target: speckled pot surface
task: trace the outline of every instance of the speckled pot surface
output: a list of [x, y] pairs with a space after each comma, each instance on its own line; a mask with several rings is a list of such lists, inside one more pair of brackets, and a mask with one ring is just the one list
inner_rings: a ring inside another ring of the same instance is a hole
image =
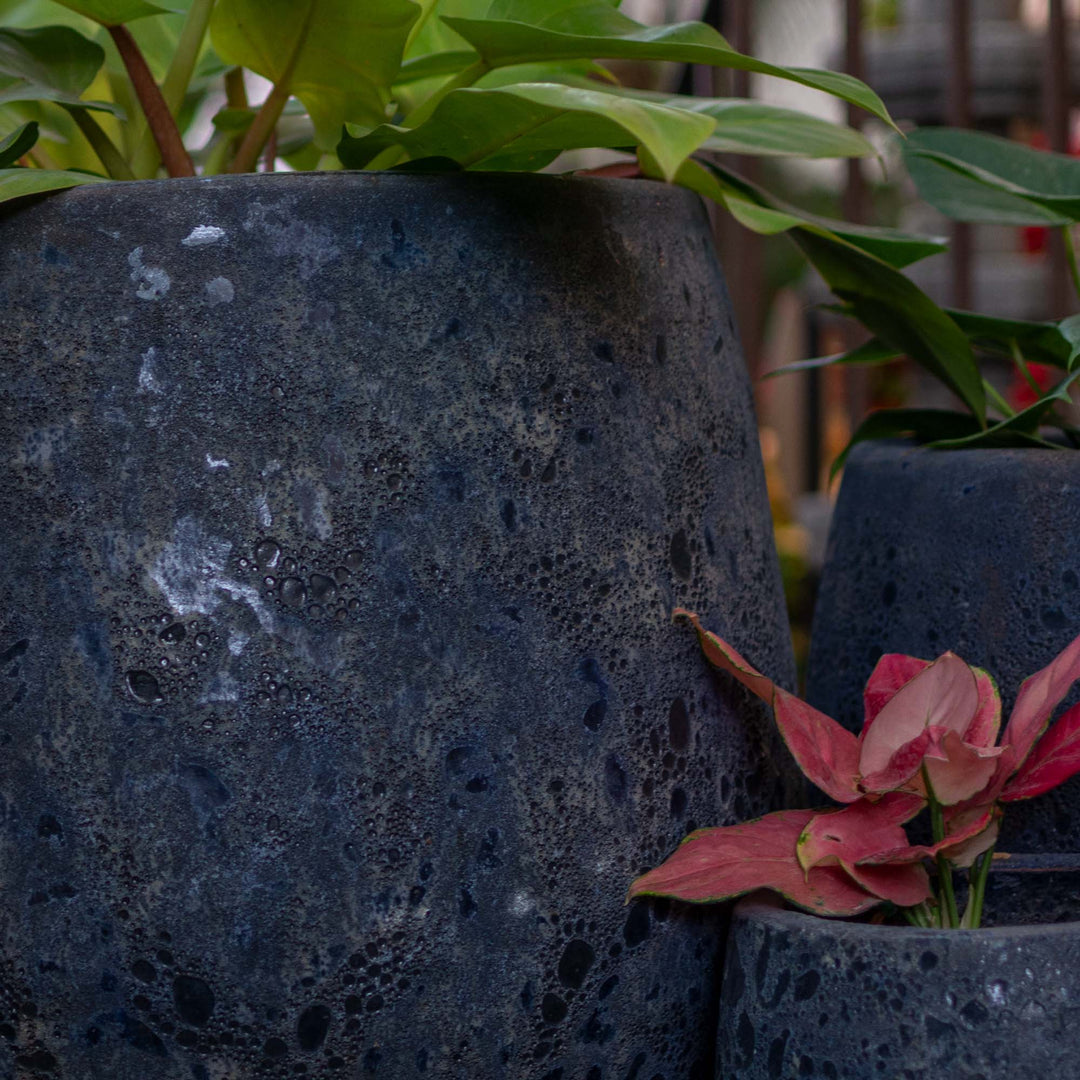
[[[943, 931], [828, 920], [785, 909], [764, 893], [738, 903], [732, 919], [721, 999], [717, 1080], [786, 1080], [805, 1076], [821, 1080], [1005, 1080], [1009, 1078], [1062, 1078], [1075, 1076], [1080, 1044], [1077, 1013], [1080, 996], [1080, 922], [986, 928], [974, 931]], [[1047, 884], [1036, 879], [1010, 891], [999, 887], [997, 900], [1007, 894], [1020, 904], [1014, 912], [1022, 917], [1024, 897], [1045, 893]], [[1080, 913], [1074, 890], [1070, 912], [1074, 920]]]
[[692, 633], [669, 622], [673, 605], [694, 607], [762, 668], [790, 684], [793, 671], [748, 387], [702, 205], [688, 194], [649, 183], [507, 177], [326, 176], [225, 178], [83, 188], [9, 211], [0, 220], [2, 328], [0, 606], [0, 1075], [120, 1080], [409, 1077], [552, 1080], [684, 1080], [711, 1075], [719, 974], [715, 916], [622, 903], [630, 879], [666, 855], [691, 827], [752, 817], [783, 797], [788, 765], [763, 708], [707, 670]]
[[[832, 526], [813, 626], [807, 678], [807, 700], [857, 732], [862, 726], [862, 688], [882, 652], [898, 652], [931, 659], [948, 649], [996, 676], [1007, 716], [1022, 680], [1050, 662], [1080, 631], [1080, 453], [1037, 449], [936, 451], [898, 443], [867, 443], [856, 448], [846, 468]], [[1008, 807], [999, 850], [1026, 852], [1080, 851], [1080, 779], [1074, 779], [1047, 795]]]

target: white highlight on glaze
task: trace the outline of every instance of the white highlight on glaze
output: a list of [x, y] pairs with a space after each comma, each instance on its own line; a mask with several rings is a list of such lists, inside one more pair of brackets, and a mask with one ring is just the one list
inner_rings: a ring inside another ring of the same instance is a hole
[[223, 276], [219, 276], [206, 283], [205, 289], [209, 302], [213, 306], [224, 303], [231, 303], [235, 296], [235, 290], [231, 281]]
[[250, 640], [250, 636], [242, 631], [232, 630], [229, 635], [227, 646], [231, 655], [236, 656], [241, 655], [245, 647]]
[[529, 896], [523, 892], [516, 892], [511, 898], [508, 906], [510, 914], [519, 917], [523, 917], [527, 915], [534, 909], [535, 905]]
[[229, 468], [231, 463], [226, 459], [216, 459], [212, 457], [210, 453], [207, 453], [205, 458], [207, 465], [210, 469]]
[[264, 603], [256, 588], [231, 579], [226, 575], [226, 563], [233, 547], [229, 541], [209, 535], [195, 518], [187, 516], [176, 523], [173, 542], [165, 544], [150, 570], [150, 577], [158, 587], [171, 610], [180, 615], [198, 614], [209, 615], [216, 611], [226, 596], [245, 604], [253, 610], [264, 632], [273, 633], [275, 628], [274, 616]]
[[272, 526], [273, 520], [266, 495], [260, 495], [256, 501], [256, 510], [261, 527], [268, 528]]
[[217, 226], [209, 225], [199, 225], [194, 228], [188, 236], [180, 242], [185, 246], [192, 247], [209, 245], [217, 242], [225, 237], [225, 230]]
[[239, 700], [239, 687], [236, 678], [227, 671], [220, 671], [213, 678], [205, 693], [198, 700], [198, 704], [204, 704], [218, 702], [231, 702]]
[[251, 205], [243, 225], [245, 231], [258, 230], [269, 240], [272, 253], [277, 257], [291, 256], [297, 258], [300, 279], [306, 280], [340, 256], [341, 252], [335, 241], [335, 235], [331, 229], [295, 217], [293, 213], [294, 198], [268, 204], [256, 199]]
[[165, 394], [165, 388], [155, 374], [156, 352], [155, 347], [150, 347], [142, 356], [142, 361], [138, 378], [139, 392], [160, 395]]
[[999, 981], [995, 981], [987, 984], [985, 988], [987, 996], [992, 1003], [996, 1005], [1001, 1006], [1006, 1004], [1006, 996], [1003, 984]]
[[132, 269], [129, 279], [136, 284], [136, 296], [143, 300], [154, 301], [160, 299], [168, 293], [171, 285], [171, 278], [163, 268], [146, 266], [142, 260], [143, 246], [138, 246], [128, 255], [127, 260]]

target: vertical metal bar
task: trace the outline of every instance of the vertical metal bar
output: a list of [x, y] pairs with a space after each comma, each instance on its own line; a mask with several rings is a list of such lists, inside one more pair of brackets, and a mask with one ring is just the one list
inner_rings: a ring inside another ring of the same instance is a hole
[[[726, 270], [747, 364], [751, 377], [756, 379], [761, 370], [763, 337], [764, 264], [762, 242], [759, 236], [729, 220], [723, 229], [722, 242]], [[735, 49], [744, 53], [752, 53], [754, 35], [753, 0], [726, 0], [723, 6], [723, 31]], [[740, 156], [732, 163], [748, 180], [756, 181], [760, 170], [757, 158]], [[734, 70], [731, 84], [734, 96], [749, 96], [750, 85], [748, 72]]]
[[[862, 34], [862, 0], [845, 0], [845, 14], [844, 71], [858, 78], [863, 79], [865, 66]], [[847, 174], [843, 203], [844, 216], [850, 221], [861, 222], [866, 218], [866, 187], [859, 158], [851, 158], [846, 161]], [[855, 105], [847, 104], [847, 124], [858, 129], [862, 126], [862, 113]]]
[[[1049, 0], [1046, 39], [1046, 78], [1044, 84], [1044, 122], [1051, 150], [1060, 153], [1068, 152], [1069, 131], [1070, 89], [1068, 74], [1068, 30], [1064, 0]], [[1050, 235], [1048, 268], [1048, 292], [1051, 299], [1053, 317], [1068, 313], [1070, 293], [1063, 237], [1054, 229]]]
[[[972, 124], [971, 36], [971, 0], [950, 0], [948, 48], [949, 55], [948, 74], [946, 93], [946, 119], [951, 126], [965, 128]], [[952, 275], [952, 305], [957, 308], [970, 309], [973, 305], [973, 236], [970, 224], [958, 222], [952, 224], [952, 240], [950, 252]]]

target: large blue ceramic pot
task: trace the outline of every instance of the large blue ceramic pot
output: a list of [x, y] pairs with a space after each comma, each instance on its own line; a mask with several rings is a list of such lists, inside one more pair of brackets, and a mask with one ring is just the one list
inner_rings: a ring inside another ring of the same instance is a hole
[[693, 607], [764, 670], [790, 682], [793, 671], [748, 385], [702, 205], [689, 194], [650, 183], [497, 176], [437, 177], [333, 174], [241, 177], [88, 187], [8, 209], [0, 220], [2, 529], [0, 556], [0, 1073], [86, 1080], [383, 1077], [684, 1080], [711, 1075], [719, 967], [713, 918], [662, 906], [623, 908], [626, 885], [695, 826], [753, 817], [778, 802], [790, 777], [763, 708], [705, 669], [693, 634], [670, 624], [674, 605]]

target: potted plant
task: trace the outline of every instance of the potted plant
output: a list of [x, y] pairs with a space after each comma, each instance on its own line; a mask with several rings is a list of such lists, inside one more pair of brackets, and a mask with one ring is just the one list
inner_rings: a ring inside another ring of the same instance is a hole
[[[757, 671], [729, 643], [704, 629], [696, 615], [678, 609], [694, 626], [708, 660], [772, 706], [781, 735], [803, 773], [840, 807], [781, 811], [735, 826], [702, 829], [690, 834], [667, 860], [632, 883], [629, 897], [656, 896], [700, 903], [724, 901], [762, 888], [780, 895], [805, 915], [756, 896], [738, 906], [731, 932], [720, 1015], [718, 1077], [901, 1075], [923, 1078], [945, 1068], [966, 1075], [1026, 1074], [1037, 1067], [1058, 1076], [1076, 1054], [1067, 1004], [1076, 993], [1077, 974], [1069, 962], [1080, 945], [1078, 922], [979, 929], [1004, 809], [1046, 792], [1080, 771], [1080, 707], [1069, 708], [1050, 726], [1053, 714], [1080, 675], [1080, 637], [1023, 684], [999, 741], [1001, 702], [993, 677], [947, 652], [932, 662], [898, 654], [882, 655], [865, 687], [865, 723], [858, 737]], [[911, 843], [903, 826], [928, 812], [929, 843]], [[1023, 892], [1001, 914], [1027, 922]], [[849, 918], [878, 910], [870, 923], [826, 923], [817, 917]], [[955, 869], [969, 870], [966, 905], [953, 878]], [[885, 925], [888, 910], [911, 925], [905, 928]]]
[[[855, 731], [861, 722], [854, 704], [877, 656], [884, 652], [933, 654], [946, 642], [972, 661], [997, 672], [1007, 688], [1080, 631], [1080, 614], [1073, 587], [1079, 569], [1066, 538], [1080, 525], [1074, 493], [1080, 480], [1075, 427], [1067, 409], [1077, 369], [1079, 318], [1034, 323], [939, 308], [896, 269], [876, 267], [878, 275], [892, 277], [897, 287], [873, 296], [854, 278], [836, 289], [846, 309], [875, 335], [848, 355], [810, 363], [879, 363], [906, 353], [953, 390], [959, 408], [882, 410], [869, 415], [855, 433], [834, 517], [813, 628], [807, 679], [807, 698]], [[1065, 237], [1073, 281], [1078, 278], [1069, 234], [1080, 213], [1075, 194], [1080, 177], [1080, 162], [975, 132], [924, 128], [908, 135], [903, 157], [923, 196], [940, 210], [962, 221], [1056, 226]], [[1008, 817], [1007, 843], [1018, 850], [1057, 853], [1080, 848], [1079, 786], [1074, 781]], [[1007, 395], [984, 376], [983, 361], [993, 356], [1014, 366], [1020, 399]]]
[[[637, 148], [643, 171], [713, 193], [758, 227], [807, 229], [904, 260], [934, 244], [800, 218], [691, 159], [694, 150], [846, 154], [869, 149], [854, 131], [751, 103], [642, 97], [611, 82], [596, 57], [736, 65], [820, 87], [885, 113], [863, 84], [835, 74], [778, 69], [737, 53], [707, 26], [641, 27], [606, 3], [192, 2], [161, 12], [141, 0], [74, 0], [66, 6], [9, 4], [0, 43], [3, 154], [0, 271], [8, 377], [0, 406], [6, 459], [2, 641], [4, 776], [4, 1070], [77, 1076], [588, 1076], [711, 1073], [717, 961], [712, 929], [691, 916], [623, 912], [600, 884], [613, 869], [664, 849], [695, 820], [765, 811], [792, 781], [755, 706], [691, 675], [662, 625], [671, 602], [693, 603], [746, 630], [772, 670], [793, 675], [748, 389], [701, 202], [691, 193], [649, 181], [523, 175], [575, 147]], [[200, 146], [183, 142], [191, 116], [213, 113], [214, 133]], [[240, 68], [272, 81], [265, 103], [249, 105]], [[284, 159], [298, 175], [250, 173]]]

